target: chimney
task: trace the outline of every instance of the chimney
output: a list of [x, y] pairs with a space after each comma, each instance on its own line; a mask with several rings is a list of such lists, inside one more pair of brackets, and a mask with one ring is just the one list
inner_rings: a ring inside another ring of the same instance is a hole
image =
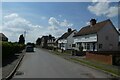
[[68, 28], [68, 32], [71, 32], [73, 30], [70, 28]]
[[91, 19], [90, 22], [91, 27], [92, 26], [96, 24], [96, 19]]
[[53, 38], [52, 37], [51, 33], [50, 35], [49, 33], [49, 39]]

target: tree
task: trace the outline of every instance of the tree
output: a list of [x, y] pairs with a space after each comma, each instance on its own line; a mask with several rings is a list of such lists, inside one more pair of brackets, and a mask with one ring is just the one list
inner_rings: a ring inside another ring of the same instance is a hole
[[25, 40], [23, 35], [24, 34], [20, 35], [19, 40], [19, 44], [24, 44], [25, 42]]
[[36, 44], [39, 45], [41, 44], [41, 38], [39, 38], [36, 40]]

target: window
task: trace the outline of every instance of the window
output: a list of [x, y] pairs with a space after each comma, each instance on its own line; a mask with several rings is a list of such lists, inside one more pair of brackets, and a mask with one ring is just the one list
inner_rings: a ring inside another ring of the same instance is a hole
[[85, 39], [86, 39], [90, 37], [85, 37]]
[[102, 49], [102, 46], [104, 45], [100, 44], [99, 45], [99, 49]]
[[66, 44], [62, 43], [62, 47], [65, 47], [65, 45]]
[[120, 46], [120, 42], [118, 42], [118, 46]]
[[75, 44], [72, 44], [72, 47], [76, 47]]
[[81, 42], [78, 42], [76, 47], [78, 48], [82, 46]]
[[84, 43], [84, 48], [87, 49], [87, 43]]
[[90, 44], [88, 42], [87, 44], [87, 50], [91, 49], [90, 48]]

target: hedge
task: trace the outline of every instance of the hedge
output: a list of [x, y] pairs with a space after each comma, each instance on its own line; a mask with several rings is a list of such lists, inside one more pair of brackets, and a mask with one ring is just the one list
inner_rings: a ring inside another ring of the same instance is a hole
[[2, 57], [4, 58], [10, 55], [14, 55], [14, 54], [19, 52], [23, 50], [25, 46], [26, 45], [16, 43], [8, 42], [2, 42]]
[[47, 49], [52, 50], [55, 48], [51, 46], [47, 46]]

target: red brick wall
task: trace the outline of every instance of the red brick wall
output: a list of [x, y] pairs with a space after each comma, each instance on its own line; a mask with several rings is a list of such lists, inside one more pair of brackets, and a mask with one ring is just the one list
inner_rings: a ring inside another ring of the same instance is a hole
[[86, 52], [86, 59], [88, 59], [97, 61], [107, 64], [112, 64], [112, 55], [108, 54], [109, 55], [105, 55], [102, 53], [103, 54], [92, 53]]

